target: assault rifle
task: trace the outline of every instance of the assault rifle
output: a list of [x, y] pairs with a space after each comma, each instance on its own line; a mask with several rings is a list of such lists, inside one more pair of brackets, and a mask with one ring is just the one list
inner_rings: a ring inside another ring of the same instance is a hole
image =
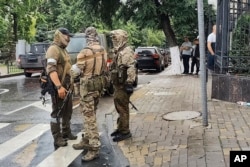
[[57, 119], [58, 119], [61, 112], [65, 106], [65, 105], [70, 98], [72, 97], [73, 91], [73, 86], [72, 82], [69, 86], [69, 88], [65, 97], [61, 106], [60, 108], [59, 106], [59, 110], [57, 114]]
[[130, 105], [131, 103], [132, 109], [134, 108], [137, 112], [138, 110], [135, 106], [131, 101], [130, 101], [129, 100]]
[[42, 88], [41, 92], [41, 96], [40, 99], [42, 100], [42, 104], [45, 105], [47, 100], [49, 100], [45, 98], [45, 94], [47, 93], [53, 96], [56, 94], [56, 90], [52, 81], [48, 75], [41, 74], [42, 76], [40, 78], [40, 87]]

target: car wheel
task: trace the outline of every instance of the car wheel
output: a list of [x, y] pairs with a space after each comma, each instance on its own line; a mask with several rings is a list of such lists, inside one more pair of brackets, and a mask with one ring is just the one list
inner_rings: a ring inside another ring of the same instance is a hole
[[27, 77], [31, 77], [32, 73], [28, 73], [26, 72], [23, 74]]

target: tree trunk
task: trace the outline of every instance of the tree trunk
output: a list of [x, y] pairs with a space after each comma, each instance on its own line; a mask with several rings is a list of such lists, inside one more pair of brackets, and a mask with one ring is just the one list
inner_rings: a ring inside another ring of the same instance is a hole
[[163, 14], [159, 17], [161, 18], [161, 22], [163, 29], [163, 31], [166, 37], [166, 39], [169, 45], [169, 47], [177, 46], [177, 40], [176, 40], [174, 32], [171, 26], [169, 16], [165, 14]]
[[16, 13], [12, 13], [13, 17], [13, 29], [14, 39], [13, 39], [15, 42], [18, 41], [18, 37], [17, 33], [18, 29], [18, 15]]

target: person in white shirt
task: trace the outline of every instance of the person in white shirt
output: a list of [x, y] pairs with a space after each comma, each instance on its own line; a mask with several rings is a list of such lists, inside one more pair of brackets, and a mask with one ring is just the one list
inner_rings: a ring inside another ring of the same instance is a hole
[[183, 74], [188, 74], [189, 72], [189, 60], [191, 56], [192, 52], [192, 44], [189, 40], [188, 37], [184, 37], [185, 42], [183, 43], [182, 44], [180, 48], [181, 54], [182, 52], [182, 56], [183, 62], [184, 70]]
[[210, 33], [207, 39], [207, 45], [208, 53], [207, 68], [213, 71], [214, 71], [214, 65], [215, 51], [216, 35], [216, 25], [213, 25], [213, 28], [212, 33]]

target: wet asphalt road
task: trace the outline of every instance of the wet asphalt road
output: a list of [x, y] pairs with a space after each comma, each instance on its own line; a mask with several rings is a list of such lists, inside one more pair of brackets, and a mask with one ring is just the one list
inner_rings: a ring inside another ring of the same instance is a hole
[[[50, 118], [49, 112], [44, 111], [42, 108], [38, 108], [35, 104], [40, 103], [40, 91], [38, 79], [38, 75], [30, 78], [26, 78], [22, 76], [16, 76], [18, 77], [4, 78], [0, 79], [0, 123], [7, 123], [10, 125], [0, 129], [0, 144], [1, 144], [10, 140], [14, 137], [22, 133], [28, 128], [24, 127], [31, 127], [41, 123], [45, 124], [49, 124]], [[105, 122], [105, 115], [112, 107], [113, 102], [110, 96], [101, 97], [97, 115], [99, 130], [101, 133], [101, 140], [102, 146], [100, 152], [100, 157], [93, 161], [89, 162], [82, 162], [81, 159], [82, 155], [81, 154], [75, 159], [71, 161], [70, 167], [79, 166], [89, 166], [94, 167], [107, 166], [120, 166], [121, 157], [114, 152], [114, 148], [110, 140]], [[35, 166], [55, 151], [53, 144], [53, 140], [50, 131], [47, 131], [37, 139], [36, 138], [35, 150], [26, 151], [30, 144], [30, 143], [23, 148], [17, 150], [12, 154], [0, 160], [0, 166], [22, 167], [23, 166]], [[74, 110], [72, 117], [72, 130], [75, 135], [80, 132], [82, 128], [82, 122], [80, 110], [80, 106]], [[30, 157], [32, 153], [32, 158], [28, 159], [29, 163], [24, 160], [20, 162], [17, 157]], [[16, 130], [18, 126], [20, 130]]]
[[[0, 148], [1, 150], [1, 145], [18, 135], [24, 133], [29, 128], [38, 124], [49, 124], [50, 120], [50, 108], [46, 110], [41, 106], [39, 80], [39, 75], [35, 75], [30, 78], [26, 78], [23, 76], [18, 76], [7, 78], [0, 78], [0, 124], [8, 123], [9, 125], [3, 128], [0, 128]], [[101, 167], [101, 166], [108, 167], [124, 167], [129, 166], [127, 159], [123, 155], [121, 151], [108, 135], [113, 130], [112, 127], [107, 127], [110, 122], [107, 125], [107, 120], [112, 122], [111, 118], [107, 119], [109, 117], [109, 113], [114, 109], [113, 104], [113, 100], [111, 96], [103, 96], [100, 100], [97, 112], [98, 127], [100, 133], [102, 146], [100, 152], [100, 157], [90, 162], [82, 162], [81, 159], [83, 153], [71, 161], [70, 167], [82, 166]], [[31, 167], [35, 166], [56, 151], [53, 145], [53, 139], [50, 130], [48, 130], [32, 142], [17, 150], [3, 159], [0, 158], [0, 167], [4, 167], [8, 166], [15, 167], [25, 167], [23, 166]], [[80, 106], [74, 109], [72, 117], [72, 132], [76, 134], [82, 131], [82, 122], [80, 110]], [[139, 81], [137, 89], [151, 81], [155, 77], [157, 76], [157, 73], [149, 71], [139, 71]]]

